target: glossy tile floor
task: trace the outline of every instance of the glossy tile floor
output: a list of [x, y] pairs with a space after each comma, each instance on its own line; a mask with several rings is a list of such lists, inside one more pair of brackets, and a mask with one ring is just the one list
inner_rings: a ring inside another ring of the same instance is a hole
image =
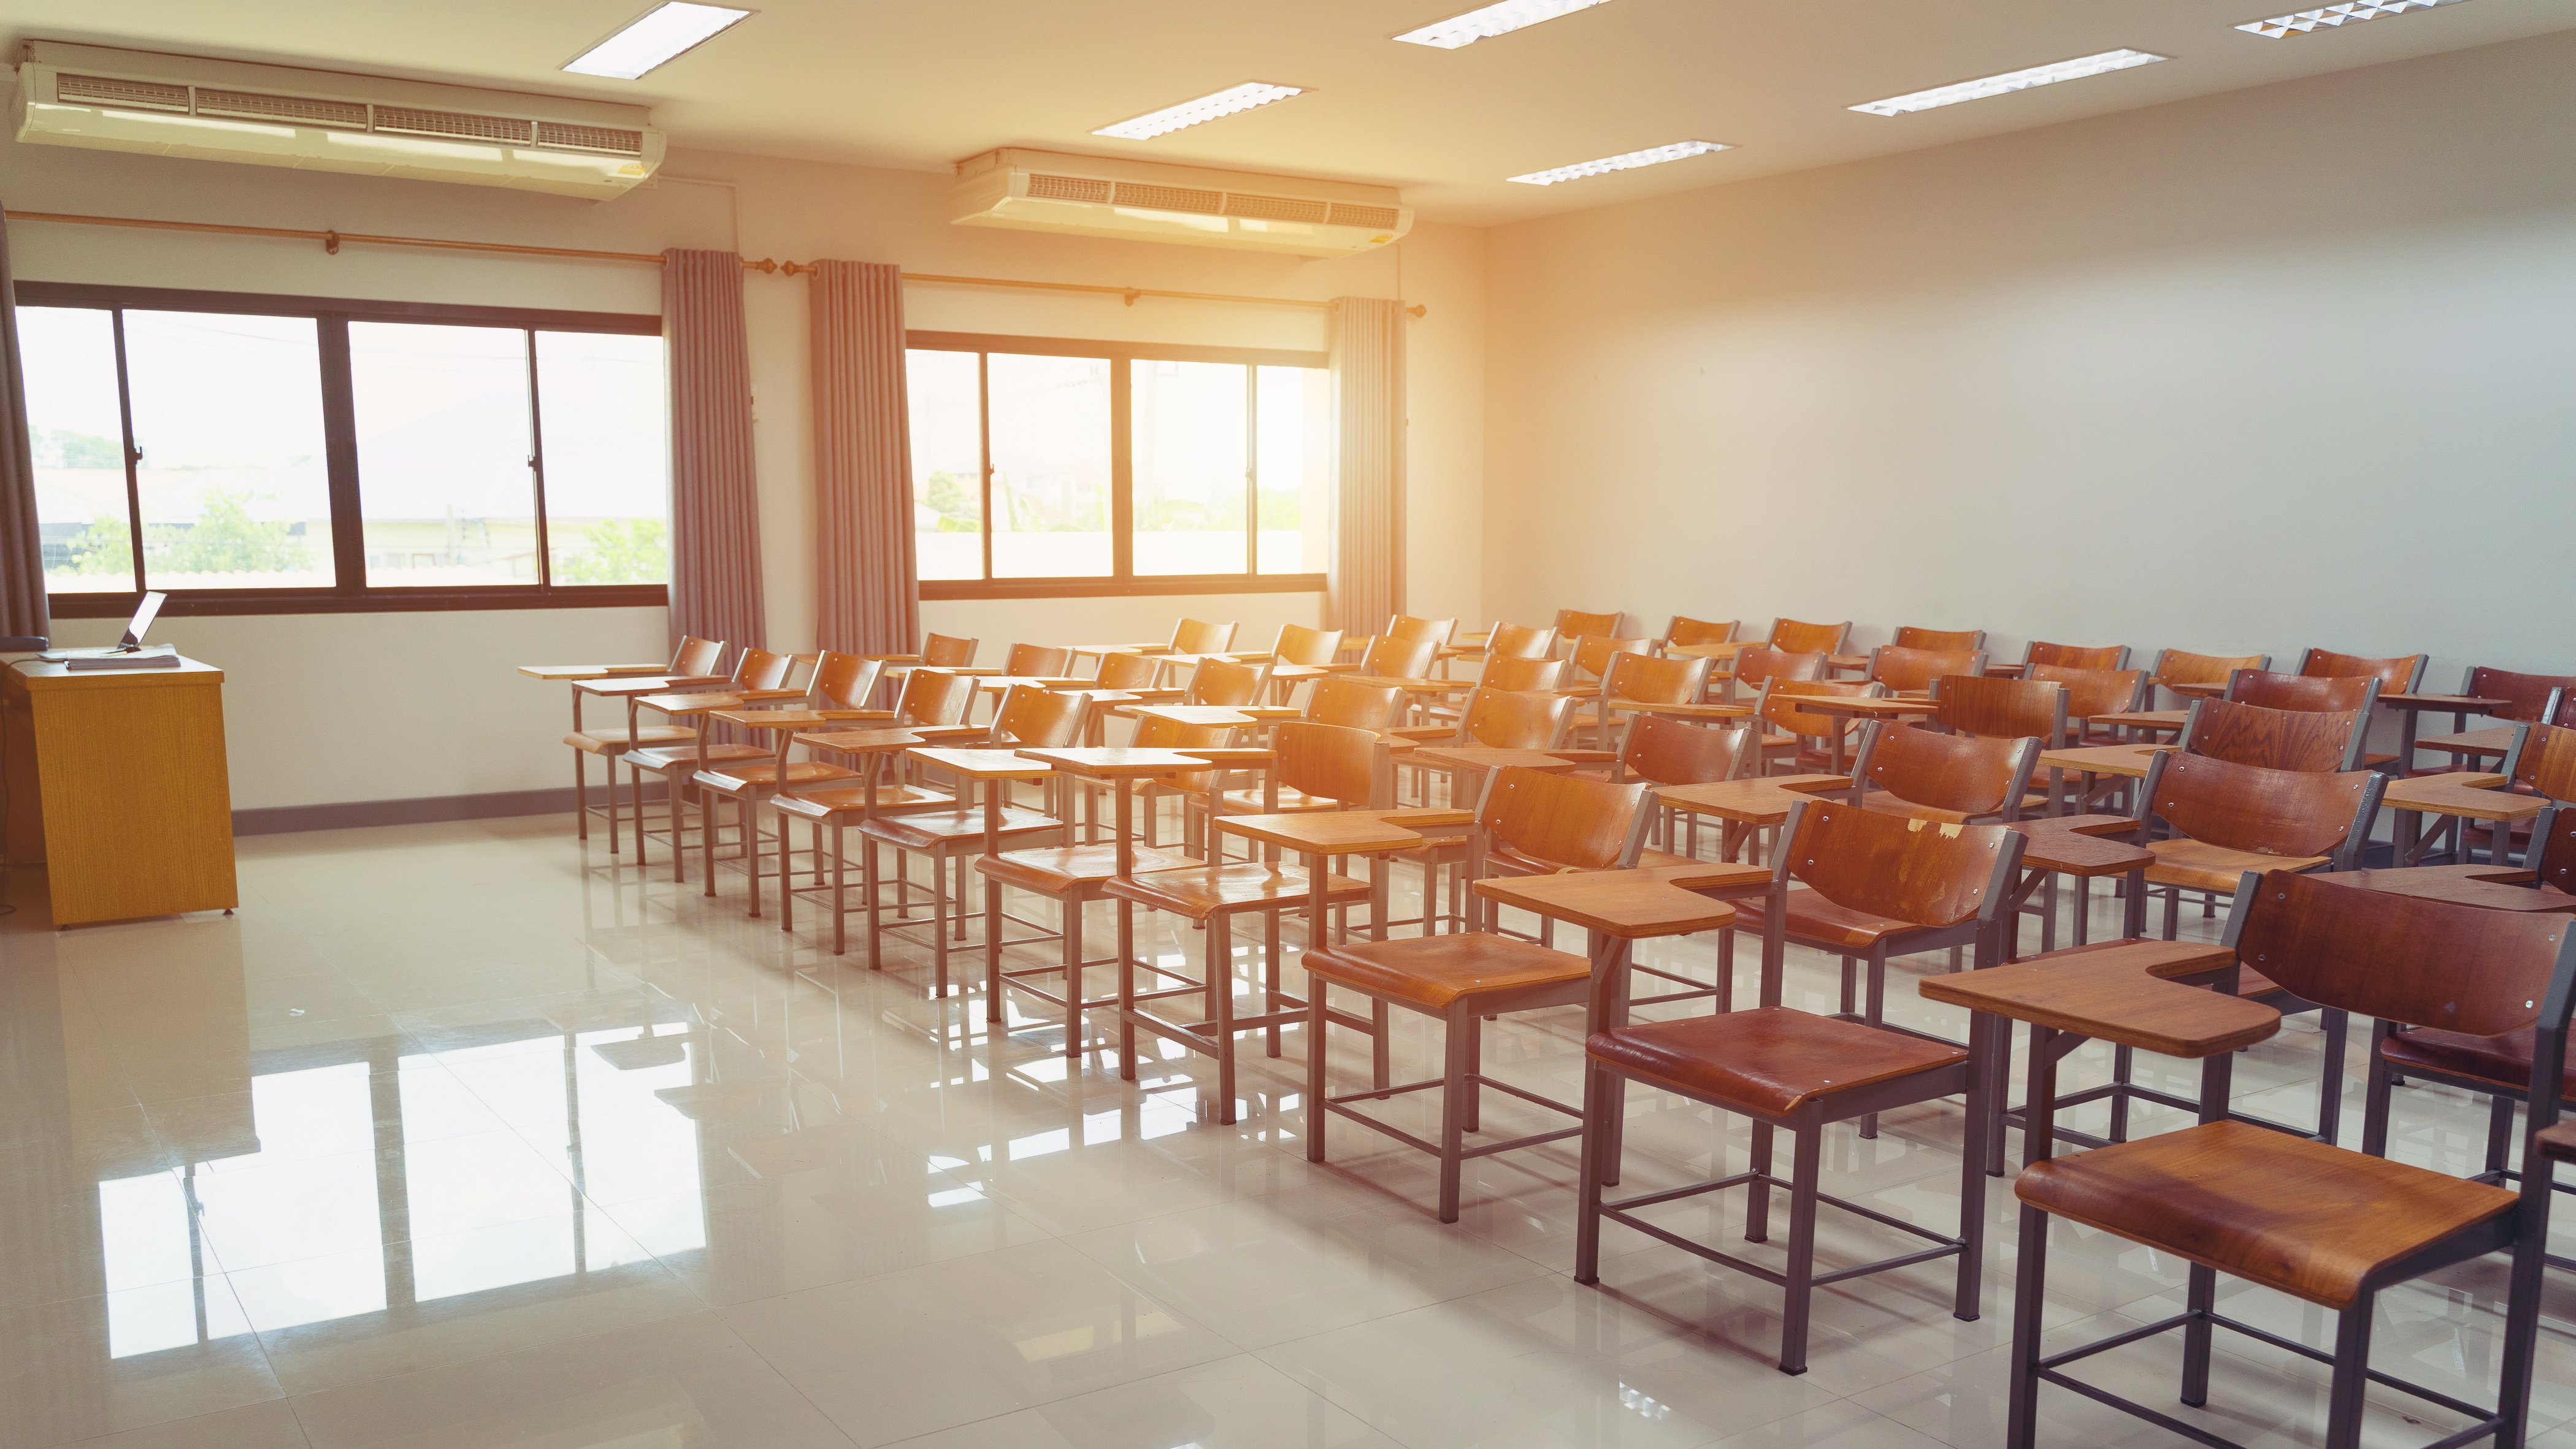
[[[1464, 1223], [1435, 1222], [1429, 1160], [1340, 1123], [1325, 1167], [1304, 1161], [1301, 1032], [1275, 1061], [1247, 1054], [1239, 1125], [1215, 1126], [1202, 1064], [1168, 1050], [1130, 1087], [1097, 1052], [1069, 1065], [1053, 1018], [1020, 1011], [991, 1031], [979, 996], [931, 1000], [923, 951], [898, 947], [881, 975], [745, 916], [739, 876], [713, 901], [575, 843], [564, 818], [268, 837], [243, 841], [241, 914], [53, 933], [35, 877], [13, 872], [0, 929], [0, 1445], [176, 1446], [933, 1446], [943, 1449], [1252, 1449], [1992, 1445], [2000, 1440], [2014, 1221], [2010, 1192], [1993, 1191], [1986, 1315], [1952, 1319], [1946, 1265], [1930, 1264], [1819, 1291], [1811, 1373], [1776, 1372], [1774, 1291], [1613, 1225], [1600, 1289], [1571, 1282], [1572, 1142], [1471, 1163]], [[2095, 1379], [2258, 1447], [2313, 1442], [2322, 1418], [2323, 1370], [2248, 1341], [2223, 1342], [2211, 1408], [2177, 1406], [2170, 1338], [2094, 1360]], [[2476, 1400], [2494, 1380], [2500, 1272], [2474, 1265], [2383, 1298], [2376, 1363]], [[1839, 1128], [1827, 1143], [1827, 1189], [1933, 1225], [1955, 1220], [1960, 1113], [1938, 1105], [1891, 1116], [1874, 1142]], [[2068, 1343], [2167, 1313], [2180, 1297], [2180, 1263], [2061, 1223], [2048, 1282], [2050, 1324]], [[1742, 1166], [1747, 1132], [1685, 1103], [1635, 1094], [1627, 1180], [1673, 1184]], [[1579, 1015], [1569, 1009], [1491, 1027], [1488, 1071], [1564, 1098], [1578, 1095]], [[2291, 1120], [2313, 1113], [2317, 1035], [2297, 1022], [2238, 1061], [2239, 1101]], [[2399, 1155], [2460, 1171], [2482, 1150], [2485, 1114], [2445, 1091], [2402, 1092]], [[2557, 1277], [2542, 1341], [2537, 1445], [2576, 1447], [2576, 1287]], [[2050, 1445], [2181, 1441], [2054, 1389], [2043, 1400]], [[2313, 1343], [2331, 1330], [2319, 1311], [2235, 1285], [2233, 1312]], [[2371, 1445], [2426, 1443], [2450, 1421], [2375, 1390]], [[1819, 1237], [1828, 1263], [1887, 1251], [1892, 1234], [1829, 1212]], [[1741, 1232], [1738, 1196], [1661, 1210], [1676, 1232]], [[1832, 963], [1793, 958], [1792, 1004], [1830, 1006]], [[1402, 1026], [1399, 1080], [1437, 1070], [1433, 1029]], [[1956, 1029], [1899, 977], [1896, 1014]], [[1152, 949], [1195, 957], [1199, 938], [1159, 919]], [[1658, 954], [1706, 973], [1714, 944], [1702, 938]], [[1521, 1131], [1537, 1112], [1503, 1098], [1487, 1126]], [[1336, 1078], [1356, 1082], [1366, 1052], [1337, 1040]], [[1429, 1093], [1391, 1115], [1427, 1123]]]

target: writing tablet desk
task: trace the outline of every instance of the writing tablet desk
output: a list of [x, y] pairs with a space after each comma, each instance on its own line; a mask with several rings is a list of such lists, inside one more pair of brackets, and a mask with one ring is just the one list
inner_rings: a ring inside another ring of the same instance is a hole
[[52, 918], [56, 927], [207, 910], [232, 910], [238, 903], [221, 690], [223, 670], [186, 658], [174, 669], [78, 672], [29, 657], [0, 669], [8, 811], [5, 840], [9, 863], [46, 865]]

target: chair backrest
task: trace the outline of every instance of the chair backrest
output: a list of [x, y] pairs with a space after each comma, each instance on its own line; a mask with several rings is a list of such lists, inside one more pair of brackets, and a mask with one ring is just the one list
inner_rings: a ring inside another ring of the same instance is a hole
[[2244, 656], [2208, 656], [2169, 648], [2159, 651], [2151, 676], [2154, 683], [2161, 686], [2225, 684], [2238, 669], [2268, 669], [2271, 656], [2261, 654]]
[[1096, 678], [1097, 685], [1106, 690], [1129, 691], [1151, 690], [1159, 686], [1164, 666], [1160, 657], [1133, 653], [1116, 652], [1102, 655]]
[[2011, 879], [2022, 852], [2025, 837], [2003, 826], [1946, 824], [1868, 810], [1854, 803], [1818, 798], [1795, 806], [1774, 859], [1775, 874], [1808, 886], [1837, 906], [1930, 927], [1953, 926], [1974, 918], [1990, 919], [2007, 904]]
[[[1226, 747], [1236, 731], [1230, 726], [1182, 723], [1163, 717], [1147, 715], [1139, 717], [1131, 743], [1135, 748], [1175, 749], [1212, 749]], [[1154, 777], [1153, 785], [1186, 792], [1205, 794], [1218, 772], [1211, 770]]]
[[694, 636], [685, 636], [675, 649], [669, 672], [673, 676], [712, 677], [716, 675], [726, 646], [723, 641], [708, 640]]
[[1446, 646], [1453, 637], [1458, 622], [1455, 618], [1435, 620], [1398, 615], [1392, 618], [1384, 632], [1386, 636], [1411, 641], [1427, 641], [1436, 648]]
[[1935, 685], [1933, 719], [1945, 728], [1967, 735], [2005, 739], [2034, 738], [2045, 748], [2059, 748], [2067, 742], [2071, 705], [2068, 689], [2052, 681], [2034, 681], [1955, 674], [1941, 677]]
[[1375, 686], [1344, 678], [1328, 676], [1317, 681], [1309, 696], [1304, 717], [1313, 722], [1382, 732], [1394, 728], [1403, 715], [1407, 697], [1403, 690], [1393, 686]]
[[1818, 681], [1824, 679], [1829, 655], [1823, 651], [1794, 652], [1767, 647], [1757, 647], [1738, 651], [1734, 663], [1735, 684], [1742, 687], [1758, 686], [1775, 680]]
[[1561, 608], [1555, 615], [1554, 626], [1560, 638], [1569, 639], [1617, 635], [1624, 614], [1620, 612], [1599, 613]]
[[2378, 679], [2370, 676], [2306, 676], [2244, 668], [2231, 675], [2225, 697], [2234, 702], [2252, 704], [2268, 709], [2334, 712], [2368, 711], [2380, 691]]
[[2080, 728], [2081, 722], [2098, 715], [2125, 712], [2137, 707], [2145, 677], [2144, 670], [2037, 663], [2027, 666], [2024, 677], [2034, 681], [2060, 684], [2067, 691], [2067, 715]]
[[1543, 750], [1561, 747], [1581, 701], [1577, 696], [1558, 693], [1491, 690], [1480, 687], [1470, 694], [1461, 712], [1460, 730], [1463, 742], [1498, 748]]
[[976, 639], [947, 636], [932, 633], [927, 635], [920, 651], [921, 664], [931, 667], [964, 667], [972, 664], [981, 642]]
[[749, 691], [781, 688], [796, 664], [794, 657], [787, 654], [755, 649], [745, 649], [738, 660], [731, 682], [736, 687]]
[[929, 668], [915, 668], [908, 676], [897, 710], [897, 724], [954, 725], [964, 722], [977, 694], [975, 677]]
[[823, 651], [811, 682], [810, 693], [817, 707], [827, 709], [862, 709], [875, 691], [883, 667], [880, 661], [828, 650]]
[[1010, 745], [1026, 748], [1065, 748], [1079, 745], [1092, 697], [1083, 692], [1049, 690], [1033, 686], [1015, 685], [1007, 688], [993, 719], [989, 742], [995, 745]]
[[1007, 654], [1003, 672], [1007, 677], [1067, 678], [1072, 665], [1072, 651], [1068, 648], [1021, 643], [1012, 645]]
[[1810, 712], [1799, 708], [1799, 699], [1826, 696], [1852, 697], [1857, 696], [1876, 697], [1885, 695], [1884, 687], [1873, 682], [1855, 681], [1793, 680], [1775, 677], [1767, 682], [1756, 706], [1756, 717], [1790, 733], [1809, 739], [1830, 739], [1839, 731], [1849, 730], [1849, 718]]
[[1788, 653], [1813, 653], [1829, 655], [1840, 653], [1846, 645], [1851, 623], [1813, 623], [1777, 617], [1766, 639], [1770, 647]]
[[2311, 647], [2305, 653], [2298, 673], [2305, 676], [2330, 678], [2361, 677], [2377, 679], [2381, 693], [2411, 693], [2417, 689], [2428, 660], [2425, 654], [2384, 658], [2372, 658], [2340, 654]]
[[1658, 647], [1658, 641], [1650, 638], [1619, 638], [1604, 636], [1582, 636], [1575, 639], [1572, 654], [1577, 687], [1582, 687], [1586, 681], [1597, 683], [1604, 679], [1614, 660], [1622, 655], [1650, 654]]
[[1740, 627], [1740, 621], [1705, 621], [1682, 616], [1672, 616], [1663, 642], [1668, 646], [1690, 646], [1734, 642]]
[[2047, 665], [2082, 670], [2122, 670], [2127, 668], [2130, 647], [2123, 645], [2094, 647], [2074, 646], [2043, 641], [2031, 641], [2026, 652], [2025, 664], [2029, 666]]
[[1272, 666], [1266, 661], [1257, 664], [1207, 657], [1201, 659], [1195, 668], [1185, 694], [1185, 702], [1190, 704], [1243, 705], [1257, 703], [1268, 681]]
[[2576, 728], [2532, 723], [2511, 771], [2516, 782], [2553, 801], [2576, 804]]
[[[2227, 930], [2241, 962], [2307, 1002], [2393, 1023], [2492, 1038], [2538, 1023], [2547, 1033], [2563, 1034], [2572, 974], [2576, 976], [2576, 931], [2557, 913], [2500, 911], [2330, 882], [2278, 870], [2254, 878], [2239, 890]], [[2564, 1063], [2550, 1063], [2545, 1081], [2555, 1081]]]
[[1238, 625], [1232, 622], [1219, 623], [1183, 618], [1176, 623], [1170, 644], [1171, 652], [1191, 655], [1220, 653], [1231, 649]]
[[2527, 674], [2480, 666], [2468, 669], [2460, 692], [2465, 695], [2505, 701], [2491, 714], [2496, 718], [2519, 722], [2571, 723], [2563, 719], [2547, 719], [2553, 693], [2559, 694], [2562, 709], [2569, 695], [2576, 695], [2576, 676], [2550, 676]]
[[1699, 702], [1704, 696], [1713, 660], [1697, 657], [1662, 658], [1640, 653], [1618, 653], [1609, 662], [1609, 672], [1603, 680], [1604, 694], [1613, 699], [1628, 699], [1657, 704], [1686, 704]]
[[1886, 792], [1897, 800], [1933, 812], [1925, 817], [2017, 819], [2041, 747], [2037, 738], [2012, 738], [1940, 733], [1908, 724], [1874, 723], [1865, 730], [1852, 775], [1857, 786]]
[[2566, 894], [2576, 894], [2576, 809], [2554, 808], [2545, 811], [2534, 823], [2532, 841], [2525, 861], [2526, 867], [2536, 871], [2539, 885]]
[[1641, 850], [1650, 816], [1651, 787], [1643, 782], [1617, 784], [1520, 768], [1493, 771], [1478, 810], [1478, 823], [1489, 837], [1525, 857], [1575, 870], [1598, 870], [1633, 866]]
[[1395, 803], [1392, 759], [1383, 736], [1371, 730], [1300, 721], [1283, 721], [1274, 735], [1277, 779], [1281, 787], [1358, 808], [1383, 808]]
[[2180, 749], [2231, 763], [2302, 772], [2341, 772], [2359, 768], [2365, 734], [2360, 711], [2309, 711], [2276, 709], [2222, 699], [2194, 701], [2180, 739]]
[[1544, 659], [1553, 654], [1559, 636], [1553, 627], [1539, 627], [1497, 622], [1489, 632], [1487, 648], [1487, 659]]
[[1760, 732], [1739, 722], [1720, 727], [1703, 726], [1665, 716], [1641, 715], [1634, 719], [1621, 746], [1621, 763], [1625, 771], [1656, 785], [1700, 784], [1743, 778], [1758, 764]]
[[1477, 678], [1480, 686], [1501, 690], [1522, 691], [1552, 691], [1558, 689], [1570, 662], [1555, 658], [1538, 659], [1503, 656], [1489, 660]]
[[2203, 756], [2164, 752], [2153, 758], [2140, 797], [2140, 818], [2159, 820], [2184, 837], [2226, 849], [2259, 854], [2353, 860], [2366, 840], [2387, 777], [2377, 771], [2299, 772], [2232, 763]]
[[1985, 647], [1986, 632], [1981, 629], [1948, 631], [1911, 626], [1898, 626], [1891, 641], [1896, 647], [1954, 653], [1982, 651]]
[[1320, 666], [1332, 663], [1339, 656], [1344, 636], [1342, 630], [1320, 630], [1293, 624], [1283, 624], [1273, 649], [1273, 658], [1279, 665]]
[[1923, 650], [1891, 645], [1872, 650], [1868, 679], [1884, 684], [1894, 693], [1920, 692], [1929, 688], [1933, 681], [1947, 675], [1982, 675], [1987, 658], [1983, 650]]
[[1364, 657], [1360, 672], [1365, 675], [1387, 678], [1416, 679], [1427, 678], [1440, 644], [1430, 638], [1408, 639], [1383, 634], [1372, 641]]

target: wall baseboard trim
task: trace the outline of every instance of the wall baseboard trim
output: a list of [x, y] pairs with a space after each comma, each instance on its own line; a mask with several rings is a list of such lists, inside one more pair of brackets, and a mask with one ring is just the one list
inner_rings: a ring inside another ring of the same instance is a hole
[[[232, 813], [233, 832], [236, 837], [310, 831], [570, 813], [575, 807], [574, 791], [568, 787], [237, 810]], [[605, 788], [595, 787], [591, 793], [594, 808], [606, 805]], [[656, 786], [645, 791], [647, 801], [660, 801], [663, 792]]]

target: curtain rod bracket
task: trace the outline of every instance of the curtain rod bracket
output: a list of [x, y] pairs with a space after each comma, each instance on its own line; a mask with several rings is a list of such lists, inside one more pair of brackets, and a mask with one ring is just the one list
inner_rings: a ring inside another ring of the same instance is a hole
[[341, 249], [341, 236], [334, 230], [326, 230], [324, 234], [324, 242], [326, 254], [335, 256], [339, 254]]
[[1417, 320], [1424, 318], [1427, 314], [1427, 304], [1416, 304], [1404, 309], [1408, 315]]
[[1122, 294], [1125, 306], [1132, 308], [1143, 294], [1138, 289], [1131, 287], [1125, 289]]

